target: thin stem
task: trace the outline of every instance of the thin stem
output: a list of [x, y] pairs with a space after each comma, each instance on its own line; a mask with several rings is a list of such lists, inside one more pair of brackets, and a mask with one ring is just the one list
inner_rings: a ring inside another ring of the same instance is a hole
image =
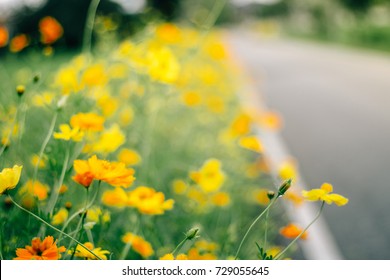
[[[92, 202], [90, 203], [86, 206], [87, 207], [81, 209], [77, 211], [67, 220], [62, 228], [62, 231], [64, 231], [71, 221], [81, 214], [82, 213], [84, 212], [92, 206], [93, 202]], [[95, 196], [96, 198], [96, 193]]]
[[49, 201], [47, 205], [47, 210], [46, 212], [51, 216], [53, 213], [54, 208], [57, 202], [59, 196], [59, 192], [61, 187], [62, 186], [64, 181], [65, 175], [69, 161], [70, 151], [70, 147], [68, 146], [66, 150], [65, 158], [64, 160], [62, 169], [59, 181], [58, 182], [57, 186], [53, 191], [50, 197]]
[[267, 244], [268, 230], [268, 223], [269, 213], [270, 211], [268, 210], [266, 214], [265, 221], [265, 227], [264, 238], [264, 242], [263, 247], [265, 251], [266, 249]]
[[121, 260], [125, 260], [126, 257], [130, 249], [131, 249], [132, 243], [126, 243], [126, 244], [122, 251], [119, 259]]
[[222, 11], [227, 1], [228, 0], [216, 0], [214, 3], [214, 5], [210, 13], [203, 24], [203, 27], [207, 30], [209, 30], [215, 23]]
[[[127, 255], [130, 250], [132, 246], [132, 243], [126, 243], [126, 244], [122, 251], [120, 255], [120, 260], [125, 260]], [[135, 228], [133, 232], [134, 234], [138, 234], [138, 231], [140, 227], [141, 222], [137, 215], [135, 215], [136, 219], [136, 224]], [[129, 211], [124, 211], [127, 212]]]
[[[98, 184], [97, 189], [94, 196], [89, 204], [86, 203], [85, 207], [75, 212], [65, 223], [61, 230], [64, 231], [73, 219], [74, 219], [82, 213], [83, 213], [89, 209], [92, 206], [96, 199], [98, 195], [100, 187], [101, 181], [99, 181]], [[88, 196], [86, 200], [87, 201], [88, 200]], [[60, 236], [61, 238], [61, 235]]]
[[58, 111], [56, 110], [51, 122], [48, 133], [47, 133], [46, 137], [43, 142], [40, 150], [38, 160], [34, 168], [33, 179], [33, 186], [35, 182], [37, 177], [38, 169], [40, 163], [47, 145], [49, 142], [53, 133], [58, 115]]
[[4, 260], [2, 252], [3, 246], [3, 232], [1, 229], [0, 234], [0, 260]]
[[89, 7], [86, 20], [84, 31], [83, 39], [82, 50], [84, 54], [90, 54], [91, 51], [91, 47], [92, 35], [95, 19], [97, 9], [100, 2], [100, 0], [92, 0]]
[[279, 197], [280, 196], [276, 196], [269, 204], [259, 215], [252, 223], [246, 232], [243, 238], [240, 243], [239, 247], [235, 255], [235, 259], [237, 259], [242, 246], [246, 238], [253, 227], [257, 222], [270, 208], [277, 200]]
[[175, 253], [180, 251], [180, 250], [184, 245], [188, 239], [187, 237], [181, 241], [172, 252], [172, 253], [170, 254], [175, 255]]
[[323, 201], [321, 205], [320, 209], [317, 214], [316, 216], [306, 227], [295, 239], [290, 242], [290, 243], [283, 251], [276, 255], [277, 256], [273, 259], [276, 260], [277, 260], [295, 243], [308, 229], [320, 216], [323, 210], [325, 203], [325, 201]]
[[29, 214], [52, 229], [58, 232], [62, 235], [64, 235], [72, 240], [85, 249], [92, 254], [98, 259], [101, 260], [101, 258], [95, 254], [95, 253], [90, 250], [84, 245], [80, 242], [71, 236], [57, 228], [53, 226], [52, 225], [33, 213], [23, 207], [14, 201], [10, 195], [9, 194], [9, 198], [13, 203], [13, 204], [23, 211]]

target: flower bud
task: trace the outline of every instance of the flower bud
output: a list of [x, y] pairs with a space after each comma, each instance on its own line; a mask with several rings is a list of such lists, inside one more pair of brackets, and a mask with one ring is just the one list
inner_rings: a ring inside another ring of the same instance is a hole
[[193, 228], [191, 229], [189, 231], [188, 230], [186, 234], [186, 238], [187, 240], [191, 240], [197, 238], [198, 238], [197, 232], [198, 234], [199, 230], [198, 228]]
[[289, 180], [284, 181], [282, 185], [280, 187], [278, 191], [278, 196], [281, 196], [285, 194], [286, 192], [291, 186], [292, 179], [287, 179]]
[[16, 87], [16, 91], [19, 97], [20, 97], [24, 94], [25, 90], [25, 86], [21, 85], [19, 85]]
[[275, 192], [273, 191], [268, 191], [267, 194], [268, 199], [271, 200], [275, 197]]
[[38, 74], [34, 75], [33, 80], [34, 83], [36, 83], [40, 80], [40, 76], [41, 75]]
[[68, 201], [65, 203], [65, 207], [68, 211], [69, 210], [72, 208], [72, 203]]

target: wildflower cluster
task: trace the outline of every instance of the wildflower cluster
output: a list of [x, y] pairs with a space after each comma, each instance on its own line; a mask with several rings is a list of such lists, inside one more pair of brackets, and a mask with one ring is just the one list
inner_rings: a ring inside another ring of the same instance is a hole
[[[4, 89], [9, 95], [0, 96], [0, 137], [1, 141], [0, 158], [0, 191], [3, 208], [0, 217], [4, 222], [1, 250], [3, 257], [10, 259], [160, 259], [175, 260], [254, 258], [259, 255], [253, 243], [262, 242], [262, 256], [269, 254], [279, 240], [279, 234], [289, 238], [311, 238], [297, 225], [287, 225], [287, 218], [279, 213], [271, 213], [272, 227], [266, 223], [259, 226], [257, 235], [244, 231], [257, 215], [269, 214], [272, 205], [282, 196], [292, 201], [317, 200], [342, 206], [349, 200], [332, 192], [332, 185], [326, 184], [320, 188], [300, 194], [291, 190], [291, 180], [287, 180], [280, 186], [273, 186], [263, 153], [265, 148], [254, 132], [257, 125], [272, 130], [281, 127], [280, 117], [274, 112], [256, 112], [240, 105], [237, 95], [240, 86], [227, 51], [218, 32], [211, 32], [208, 36], [188, 27], [180, 27], [168, 22], [150, 26], [136, 38], [130, 38], [119, 43], [99, 38], [94, 52], [71, 57], [67, 53], [52, 56], [60, 63], [52, 63], [44, 51], [41, 65], [21, 65], [9, 83], [18, 85], [23, 82], [23, 93], [15, 98], [15, 92]], [[55, 18], [47, 17], [39, 22], [40, 42], [46, 49], [62, 37], [63, 29]], [[0, 26], [0, 47], [9, 46], [12, 53], [27, 48], [30, 39], [23, 33], [9, 39], [7, 30]], [[281, 181], [295, 177], [292, 170], [285, 168], [280, 177]], [[35, 73], [38, 66], [40, 79]]]

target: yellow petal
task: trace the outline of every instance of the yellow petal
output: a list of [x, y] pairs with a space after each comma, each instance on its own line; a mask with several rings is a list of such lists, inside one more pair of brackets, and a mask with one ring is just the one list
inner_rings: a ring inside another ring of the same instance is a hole
[[330, 200], [336, 204], [338, 206], [343, 206], [347, 204], [349, 200], [341, 195], [337, 194], [329, 194], [328, 196]]
[[332, 192], [333, 190], [333, 186], [331, 184], [327, 183], [323, 183], [321, 187], [321, 189], [328, 193]]

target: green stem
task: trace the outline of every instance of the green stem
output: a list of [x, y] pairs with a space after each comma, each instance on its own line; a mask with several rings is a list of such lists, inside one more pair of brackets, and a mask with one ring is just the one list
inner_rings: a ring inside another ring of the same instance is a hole
[[4, 260], [2, 252], [3, 248], [3, 232], [4, 231], [0, 230], [0, 260]]
[[222, 11], [224, 7], [227, 2], [227, 0], [216, 0], [214, 3], [214, 4], [210, 13], [203, 24], [203, 27], [207, 30], [209, 30], [215, 23]]
[[53, 213], [53, 211], [58, 199], [60, 189], [63, 184], [69, 161], [70, 151], [70, 147], [68, 146], [66, 150], [65, 158], [64, 160], [62, 169], [59, 181], [58, 182], [57, 186], [53, 191], [48, 202], [46, 211], [49, 215], [50, 217]]
[[257, 222], [270, 208], [277, 200], [279, 197], [280, 196], [276, 196], [269, 204], [259, 215], [252, 223], [246, 232], [243, 238], [240, 243], [239, 247], [235, 255], [235, 259], [239, 258], [238, 257], [238, 255], [241, 249], [243, 244], [249, 233], [253, 227]]
[[[120, 260], [125, 260], [127, 255], [130, 250], [132, 246], [132, 243], [126, 243], [126, 244], [123, 249], [120, 255]], [[135, 214], [136, 220], [135, 225], [133, 233], [137, 235], [140, 227], [141, 222], [138, 216], [136, 215]]]
[[126, 243], [126, 244], [122, 251], [119, 259], [121, 260], [125, 260], [128, 253], [131, 248], [132, 244], [130, 243]]
[[95, 19], [97, 9], [100, 2], [100, 0], [92, 0], [89, 7], [86, 20], [84, 31], [82, 48], [82, 52], [85, 54], [90, 54], [91, 52], [91, 47], [92, 35]]
[[268, 230], [268, 223], [269, 213], [270, 211], [268, 210], [266, 214], [265, 221], [265, 227], [264, 238], [264, 242], [263, 247], [265, 251], [266, 249], [267, 244]]
[[83, 206], [83, 208], [77, 211], [67, 220], [62, 228], [62, 231], [64, 231], [70, 223], [71, 221], [77, 217], [82, 213], [84, 212], [92, 206], [92, 203], [90, 203], [90, 205], [89, 203], [85, 209]]
[[[64, 231], [66, 231], [65, 230], [72, 220], [79, 216], [80, 214], [85, 212], [86, 211], [92, 206], [96, 199], [98, 195], [100, 187], [101, 181], [99, 181], [98, 184], [97, 189], [94, 196], [89, 204], [86, 203], [85, 207], [81, 209], [76, 212], [69, 218], [68, 219], [65, 223], [61, 230]], [[87, 201], [88, 200], [88, 196], [86, 200]], [[61, 235], [60, 236], [61, 238]]]
[[184, 245], [188, 239], [187, 237], [181, 241], [172, 252], [172, 253], [170, 254], [175, 255], [175, 253], [179, 252], [180, 250]]
[[53, 133], [58, 115], [58, 112], [57, 109], [53, 117], [50, 125], [49, 130], [43, 143], [42, 144], [39, 154], [38, 160], [34, 168], [33, 179], [33, 184], [32, 182], [33, 186], [35, 182], [37, 177], [38, 169], [40, 163], [43, 156], [43, 154], [50, 140]]
[[291, 242], [284, 250], [275, 256], [274, 260], [276, 260], [280, 259], [281, 256], [295, 243], [308, 229], [320, 216], [323, 210], [325, 203], [325, 201], [323, 201], [319, 211], [318, 212], [316, 216], [306, 227], [296, 238], [292, 241]]
[[9, 199], [13, 202], [13, 204], [23, 211], [27, 213], [46, 225], [47, 226], [54, 230], [58, 232], [62, 235], [64, 235], [72, 240], [85, 249], [92, 254], [98, 259], [101, 260], [101, 258], [95, 254], [95, 253], [90, 250], [80, 242], [71, 236], [57, 228], [53, 226], [52, 225], [33, 213], [23, 207], [14, 201], [10, 195], [8, 195]]

